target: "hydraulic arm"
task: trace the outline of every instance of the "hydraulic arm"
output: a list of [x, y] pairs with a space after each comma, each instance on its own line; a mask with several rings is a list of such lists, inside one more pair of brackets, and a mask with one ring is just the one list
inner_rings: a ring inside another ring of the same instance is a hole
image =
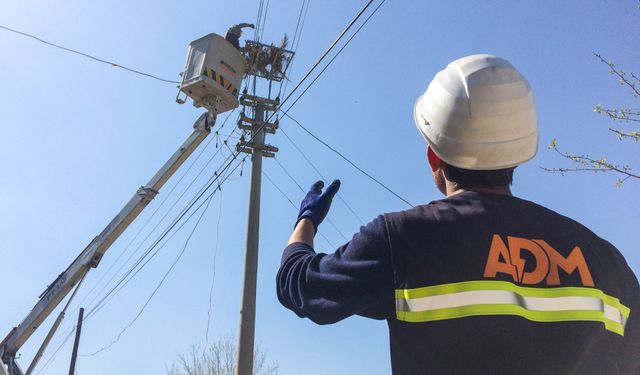
[[4, 340], [0, 344], [0, 374], [4, 374], [6, 364], [9, 375], [23, 375], [15, 360], [15, 356], [20, 348], [73, 288], [87, 273], [90, 269], [96, 267], [105, 253], [114, 242], [157, 194], [165, 183], [210, 133], [210, 127], [215, 120], [209, 113], [205, 113], [194, 123], [194, 131], [180, 147], [151, 179], [147, 184], [139, 188], [122, 210], [117, 214], [100, 234], [94, 238], [80, 254], [46, 289], [39, 297], [39, 301], [22, 322], [11, 330]]

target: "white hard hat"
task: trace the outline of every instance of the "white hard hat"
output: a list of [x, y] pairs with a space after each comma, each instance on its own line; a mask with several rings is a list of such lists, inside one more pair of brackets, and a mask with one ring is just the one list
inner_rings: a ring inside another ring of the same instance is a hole
[[472, 55], [457, 60], [449, 64], [447, 68], [437, 73], [424, 94], [417, 99], [414, 109], [414, 116], [416, 124], [428, 144], [444, 162], [455, 167], [474, 170], [493, 170], [513, 167], [532, 159], [537, 152], [538, 140], [536, 109], [530, 86], [524, 77], [506, 60], [492, 55]]

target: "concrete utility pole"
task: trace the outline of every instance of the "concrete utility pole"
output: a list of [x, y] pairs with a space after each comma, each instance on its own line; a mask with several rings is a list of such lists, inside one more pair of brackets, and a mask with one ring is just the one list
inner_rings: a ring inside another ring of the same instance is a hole
[[[269, 123], [269, 113], [276, 113], [280, 104], [280, 99], [263, 98], [256, 95], [256, 78], [264, 78], [269, 84], [269, 94], [272, 81], [281, 81], [285, 78], [284, 73], [293, 56], [293, 52], [271, 45], [267, 45], [253, 41], [247, 41], [245, 48], [245, 59], [248, 68], [246, 74], [254, 77], [252, 94], [248, 94], [245, 88], [240, 98], [240, 103], [243, 107], [238, 124], [239, 128], [250, 134], [250, 140], [245, 140], [244, 135], [236, 146], [237, 152], [251, 153], [251, 173], [244, 273], [242, 303], [240, 314], [240, 322], [236, 371], [236, 375], [253, 375], [254, 347], [256, 308], [256, 297], [259, 239], [260, 209], [262, 162], [262, 157], [274, 157], [278, 149], [273, 146], [265, 144], [265, 133], [275, 134], [279, 122]], [[249, 108], [254, 117], [248, 117], [244, 111]]]
[[240, 326], [238, 342], [238, 358], [237, 375], [253, 375], [253, 357], [254, 345], [256, 297], [259, 239], [260, 209], [262, 164], [262, 146], [264, 146], [265, 134], [258, 124], [264, 123], [264, 107], [261, 103], [255, 107], [255, 122], [251, 131], [253, 151], [251, 158], [251, 176], [249, 198], [249, 207], [247, 231], [243, 287], [242, 306], [240, 314]]

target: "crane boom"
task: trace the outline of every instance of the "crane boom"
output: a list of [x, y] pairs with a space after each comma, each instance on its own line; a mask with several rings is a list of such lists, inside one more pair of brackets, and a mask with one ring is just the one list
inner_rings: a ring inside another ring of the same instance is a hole
[[4, 370], [4, 364], [8, 365], [8, 375], [17, 375], [22, 373], [15, 362], [15, 355], [20, 348], [90, 269], [97, 267], [102, 257], [109, 248], [158, 193], [160, 189], [165, 183], [210, 133], [209, 113], [203, 113], [194, 124], [194, 131], [180, 147], [152, 178], [147, 184], [139, 188], [131, 199], [98, 236], [96, 236], [78, 256], [46, 289], [40, 296], [35, 306], [26, 317], [18, 326], [13, 328], [0, 344], [0, 375]]

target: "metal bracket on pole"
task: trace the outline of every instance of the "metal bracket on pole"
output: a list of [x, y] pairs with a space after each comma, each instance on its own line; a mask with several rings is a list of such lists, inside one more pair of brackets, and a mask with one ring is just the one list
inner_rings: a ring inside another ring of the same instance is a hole
[[267, 157], [274, 157], [276, 152], [280, 150], [276, 147], [271, 145], [263, 144], [255, 144], [249, 143], [245, 140], [240, 140], [236, 146], [236, 151], [251, 154], [258, 150], [262, 151], [262, 156]]
[[256, 126], [261, 128], [265, 133], [274, 134], [279, 127], [279, 120], [274, 123], [264, 122], [261, 123], [254, 119], [247, 116], [242, 112], [239, 119], [237, 123], [238, 128], [244, 130], [249, 131], [253, 130]]
[[250, 95], [244, 92], [240, 98], [240, 104], [244, 106], [255, 107], [259, 104], [263, 105], [263, 110], [268, 111], [272, 111], [272, 112], [277, 110], [280, 103], [280, 98], [272, 99], [264, 98], [253, 95]]

